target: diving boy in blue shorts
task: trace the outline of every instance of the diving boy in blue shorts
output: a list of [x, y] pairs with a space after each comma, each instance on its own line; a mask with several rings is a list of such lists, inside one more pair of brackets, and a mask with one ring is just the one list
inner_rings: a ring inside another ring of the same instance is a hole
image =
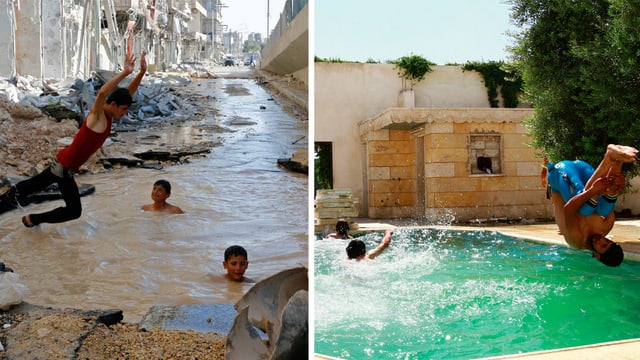
[[615, 221], [614, 209], [616, 204], [617, 194], [624, 188], [625, 180], [622, 174], [622, 164], [626, 162], [634, 162], [639, 151], [632, 147], [610, 144], [607, 148], [604, 158], [595, 170], [586, 162], [579, 160], [554, 163], [548, 162], [542, 172], [543, 186], [547, 187], [547, 194], [554, 206], [556, 222], [562, 235], [570, 246], [577, 249], [587, 249], [592, 251], [593, 256], [606, 265], [611, 266], [617, 266], [622, 262], [624, 255], [620, 246], [604, 236], [611, 231]]

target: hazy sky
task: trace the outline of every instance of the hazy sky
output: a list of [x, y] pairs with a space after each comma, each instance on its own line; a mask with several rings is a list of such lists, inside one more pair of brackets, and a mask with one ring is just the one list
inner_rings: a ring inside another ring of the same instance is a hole
[[286, 0], [224, 0], [222, 3], [228, 7], [222, 9], [222, 23], [229, 26], [229, 31], [236, 31], [244, 33], [256, 32], [262, 34], [265, 38], [267, 35], [267, 4], [269, 4], [269, 32], [273, 29], [279, 20], [280, 16], [285, 4]]
[[315, 0], [315, 46], [314, 55], [324, 58], [338, 58], [343, 60], [364, 62], [369, 59], [383, 62], [411, 54], [420, 55], [437, 64], [456, 63], [464, 64], [468, 61], [490, 61], [508, 60], [509, 55], [505, 47], [512, 44], [512, 39], [505, 32], [517, 30], [510, 22], [510, 6], [503, 0], [406, 0], [384, 1], [358, 0]]

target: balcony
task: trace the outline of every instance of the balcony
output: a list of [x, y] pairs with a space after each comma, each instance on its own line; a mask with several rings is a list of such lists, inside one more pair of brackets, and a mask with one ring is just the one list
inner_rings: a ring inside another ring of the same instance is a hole
[[205, 7], [201, 4], [201, 1], [195, 0], [191, 0], [190, 2], [190, 6], [192, 13], [199, 12], [201, 13], [201, 15], [206, 17], [207, 15], [207, 11]]

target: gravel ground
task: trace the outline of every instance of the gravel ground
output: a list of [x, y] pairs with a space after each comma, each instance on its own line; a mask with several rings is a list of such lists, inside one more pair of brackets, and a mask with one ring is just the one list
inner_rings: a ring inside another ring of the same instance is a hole
[[226, 335], [189, 331], [165, 330], [139, 331], [136, 324], [122, 323], [101, 319], [105, 317], [113, 316], [114, 312], [108, 313], [85, 312], [69, 309], [60, 310], [23, 304], [6, 312], [0, 312], [0, 340], [5, 350], [0, 352], [0, 359], [167, 359], [225, 359]]

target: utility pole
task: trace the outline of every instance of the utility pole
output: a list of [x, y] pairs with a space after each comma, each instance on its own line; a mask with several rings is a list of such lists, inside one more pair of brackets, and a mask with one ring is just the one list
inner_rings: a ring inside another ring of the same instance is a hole
[[215, 61], [216, 57], [216, 22], [215, 11], [213, 11], [213, 8], [218, 5], [218, 0], [213, 0], [211, 3], [211, 60]]
[[267, 0], [267, 29], [265, 37], [268, 38], [269, 36], [269, 22], [270, 12], [269, 14], [270, 8], [270, 0]]

